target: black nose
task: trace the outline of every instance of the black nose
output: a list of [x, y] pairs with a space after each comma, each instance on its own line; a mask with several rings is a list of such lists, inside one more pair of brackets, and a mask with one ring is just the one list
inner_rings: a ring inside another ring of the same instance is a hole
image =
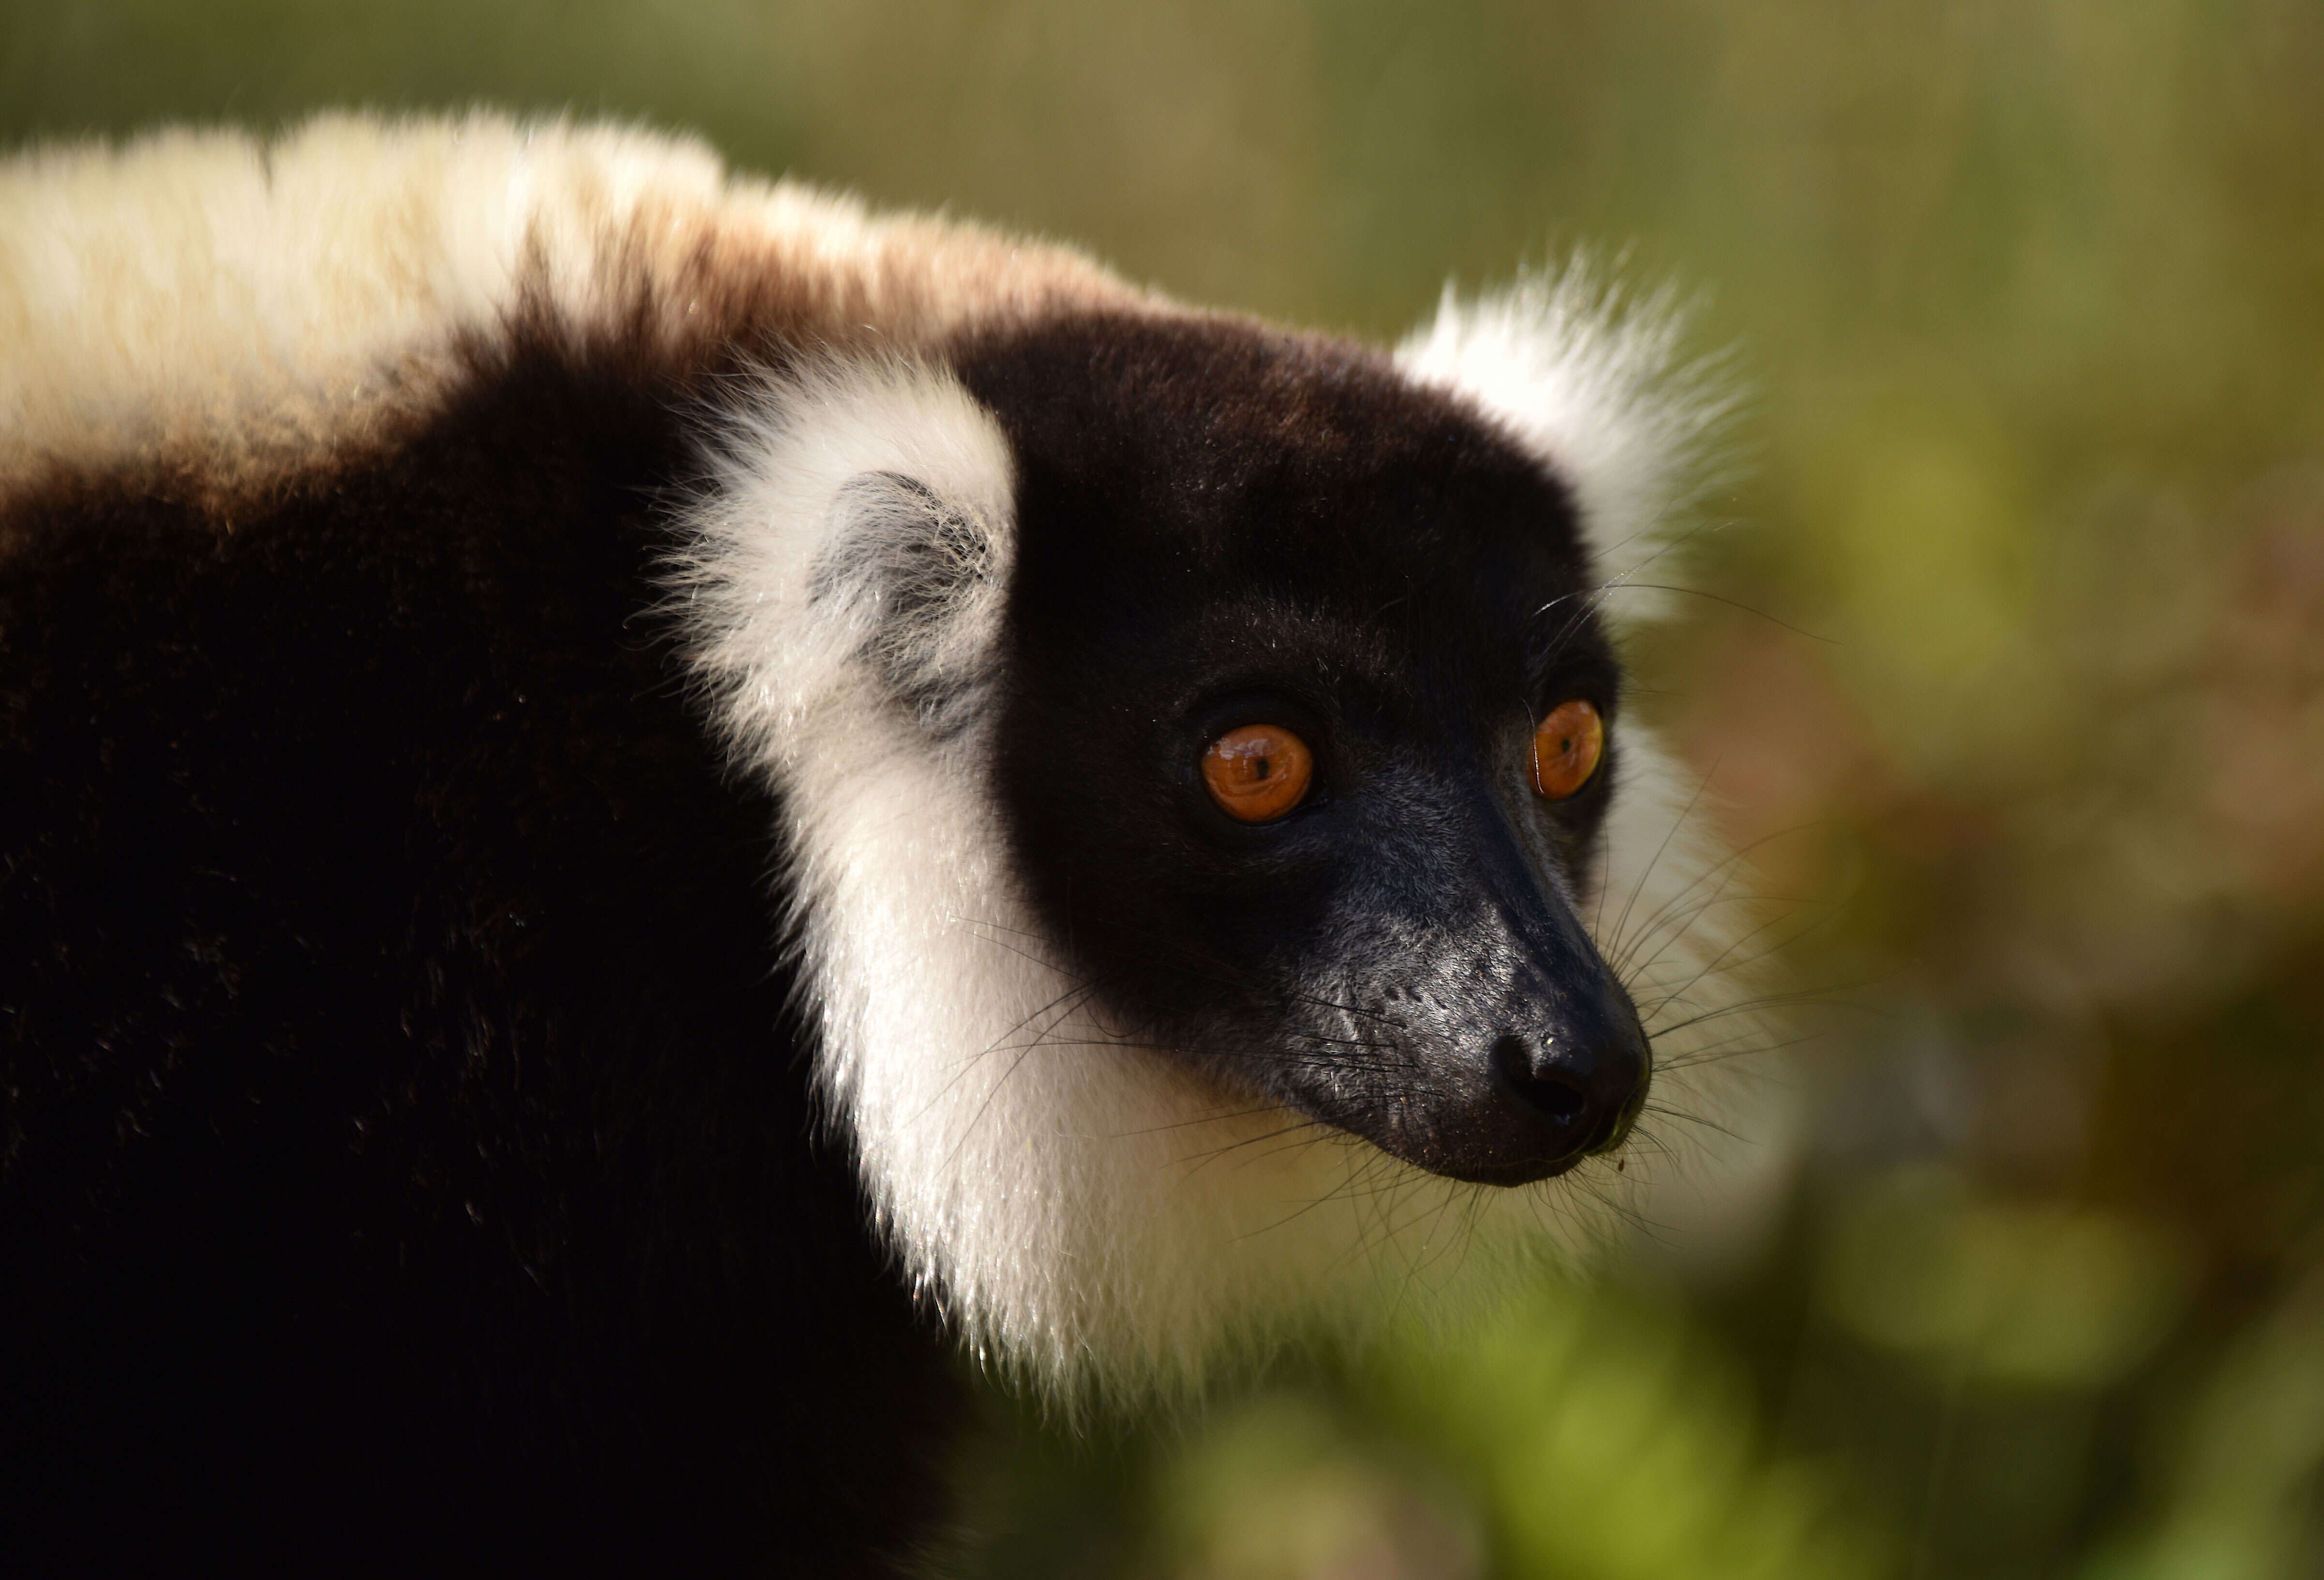
[[1589, 1038], [1529, 1039], [1514, 1034], [1503, 1034], [1492, 1047], [1490, 1061], [1496, 1076], [1526, 1117], [1527, 1140], [1539, 1162], [1556, 1173], [1588, 1156], [1611, 1150], [1625, 1139], [1644, 1099], [1650, 1069], [1644, 1035], [1627, 1026]]

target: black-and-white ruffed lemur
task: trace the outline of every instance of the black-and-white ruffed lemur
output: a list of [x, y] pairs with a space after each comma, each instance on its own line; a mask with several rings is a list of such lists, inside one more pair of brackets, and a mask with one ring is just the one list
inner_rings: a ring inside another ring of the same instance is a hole
[[1443, 311], [1394, 352], [1180, 306], [1061, 248], [728, 174], [698, 145], [629, 130], [461, 120], [322, 119], [272, 142], [201, 132], [26, 152], [0, 169], [0, 1557], [14, 1575], [148, 1553], [342, 1568], [645, 1563], [838, 1575], [903, 1566], [937, 1529], [957, 1346], [1058, 1398], [1184, 1393], [1217, 1358], [1572, 1244], [1663, 1160], [1623, 1150], [1647, 1100], [1700, 1108], [1672, 1057], [1723, 989], [1702, 898], [1722, 881], [1653, 741], [1624, 716], [1610, 596], [1665, 550], [1710, 409], [1663, 322], [1554, 275]]

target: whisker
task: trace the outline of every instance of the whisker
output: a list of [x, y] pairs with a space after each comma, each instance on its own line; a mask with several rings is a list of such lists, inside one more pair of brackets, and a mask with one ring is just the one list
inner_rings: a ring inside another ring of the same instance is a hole
[[1812, 641], [1834, 646], [1845, 645], [1837, 639], [1821, 635], [1792, 624], [1752, 605], [1703, 589], [1682, 586], [1627, 581], [1618, 590], [1651, 590], [1687, 595], [1707, 599], [1752, 614], [1788, 632]]
[[[1720, 886], [1715, 893], [1724, 894], [1725, 884], [1734, 872], [1766, 844], [1829, 823], [1829, 818], [1816, 818], [1772, 831], [1734, 850], [1699, 874], [1640, 924], [1642, 931], [1655, 927], [1668, 908], [1684, 903], [1707, 882], [1719, 879]], [[1702, 782], [1639, 879], [1641, 890], [1663, 858], [1672, 837], [1693, 811], [1711, 779], [1708, 775]], [[1617, 960], [1629, 950], [1618, 935], [1609, 947], [1609, 952]], [[1621, 934], [1627, 917], [1617, 923], [1617, 935]]]
[[1695, 1125], [1739, 1141], [1747, 1139], [1729, 1127], [1706, 1117], [1659, 1104], [1650, 1103], [1643, 1105], [1642, 1113], [1652, 1113], [1661, 1117]]
[[1667, 852], [1670, 844], [1701, 800], [1717, 768], [1717, 763], [1703, 779], [1663, 837], [1647, 864], [1615, 925], [1618, 938], [1627, 926], [1629, 914], [1647, 879]]

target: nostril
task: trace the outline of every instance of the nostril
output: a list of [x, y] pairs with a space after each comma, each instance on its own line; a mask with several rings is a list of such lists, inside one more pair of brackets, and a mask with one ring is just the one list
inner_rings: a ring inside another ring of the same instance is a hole
[[1536, 1069], [1528, 1044], [1512, 1033], [1499, 1038], [1491, 1049], [1491, 1061], [1498, 1073], [1518, 1095], [1555, 1126], [1569, 1127], [1580, 1123], [1589, 1107], [1589, 1095], [1580, 1083], [1551, 1070]]

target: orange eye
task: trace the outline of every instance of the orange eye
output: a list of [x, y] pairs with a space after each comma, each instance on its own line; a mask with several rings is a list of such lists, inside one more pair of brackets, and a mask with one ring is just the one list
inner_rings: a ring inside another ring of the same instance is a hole
[[1200, 763], [1211, 796], [1228, 815], [1246, 823], [1263, 823], [1280, 818], [1298, 805], [1307, 791], [1313, 776], [1313, 754], [1304, 741], [1286, 729], [1268, 725], [1251, 725], [1227, 732], [1211, 744]]
[[1563, 799], [1574, 794], [1589, 781], [1598, 766], [1603, 753], [1604, 727], [1597, 709], [1588, 701], [1573, 698], [1556, 707], [1539, 723], [1534, 736], [1533, 775], [1538, 793], [1550, 799]]

